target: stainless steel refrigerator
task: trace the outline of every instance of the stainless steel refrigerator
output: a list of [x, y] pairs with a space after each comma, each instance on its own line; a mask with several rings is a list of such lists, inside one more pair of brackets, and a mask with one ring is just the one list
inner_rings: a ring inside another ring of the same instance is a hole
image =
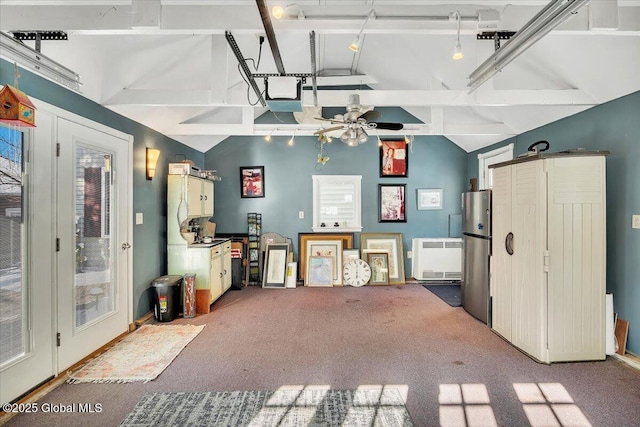
[[462, 305], [466, 311], [486, 324], [490, 321], [489, 273], [489, 259], [491, 252], [491, 193], [488, 189], [483, 191], [467, 192], [463, 193], [462, 204], [462, 231], [463, 235], [461, 295]]

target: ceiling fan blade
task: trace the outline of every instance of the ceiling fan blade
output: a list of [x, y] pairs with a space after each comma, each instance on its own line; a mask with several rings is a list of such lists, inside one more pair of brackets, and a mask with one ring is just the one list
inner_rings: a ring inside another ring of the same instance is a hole
[[328, 128], [319, 130], [315, 132], [314, 131], [314, 135], [320, 135], [324, 133], [330, 132], [334, 130], [338, 130], [343, 128], [343, 126], [336, 126]]
[[377, 122], [370, 122], [369, 124], [374, 126], [374, 127], [378, 129], [391, 130], [397, 131], [398, 130], [402, 130], [404, 126], [403, 125], [402, 123]]
[[369, 110], [359, 116], [359, 118], [366, 120], [368, 122], [378, 119], [381, 115], [382, 114], [377, 111], [373, 110]]
[[317, 120], [328, 121], [332, 123], [344, 123], [344, 121], [340, 120], [333, 119], [329, 119], [321, 117], [316, 117], [315, 119]]

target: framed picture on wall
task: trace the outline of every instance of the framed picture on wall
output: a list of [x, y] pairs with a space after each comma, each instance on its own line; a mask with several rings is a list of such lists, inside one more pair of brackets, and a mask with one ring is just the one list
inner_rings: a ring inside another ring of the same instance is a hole
[[398, 185], [394, 184], [378, 184], [379, 192], [378, 196], [379, 204], [379, 222], [406, 222], [405, 195], [405, 184]]
[[433, 210], [442, 209], [443, 207], [442, 197], [443, 197], [443, 189], [417, 189], [417, 210]]
[[264, 177], [264, 166], [244, 166], [240, 168], [240, 182], [241, 198], [259, 198], [265, 196]]
[[405, 139], [391, 140], [386, 140], [382, 139], [380, 147], [380, 177], [408, 177], [408, 156], [407, 143]]

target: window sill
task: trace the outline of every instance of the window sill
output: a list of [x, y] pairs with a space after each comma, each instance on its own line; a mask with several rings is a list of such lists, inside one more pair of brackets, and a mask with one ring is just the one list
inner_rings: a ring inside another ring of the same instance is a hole
[[312, 227], [312, 231], [319, 233], [325, 233], [346, 232], [360, 232], [362, 231], [362, 227]]

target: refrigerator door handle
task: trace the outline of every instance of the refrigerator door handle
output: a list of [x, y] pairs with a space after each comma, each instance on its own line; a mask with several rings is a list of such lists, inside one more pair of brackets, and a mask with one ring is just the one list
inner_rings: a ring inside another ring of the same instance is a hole
[[506, 237], [505, 240], [505, 248], [506, 252], [510, 255], [513, 255], [514, 251], [513, 246], [513, 242], [514, 236], [512, 232], [509, 232]]

